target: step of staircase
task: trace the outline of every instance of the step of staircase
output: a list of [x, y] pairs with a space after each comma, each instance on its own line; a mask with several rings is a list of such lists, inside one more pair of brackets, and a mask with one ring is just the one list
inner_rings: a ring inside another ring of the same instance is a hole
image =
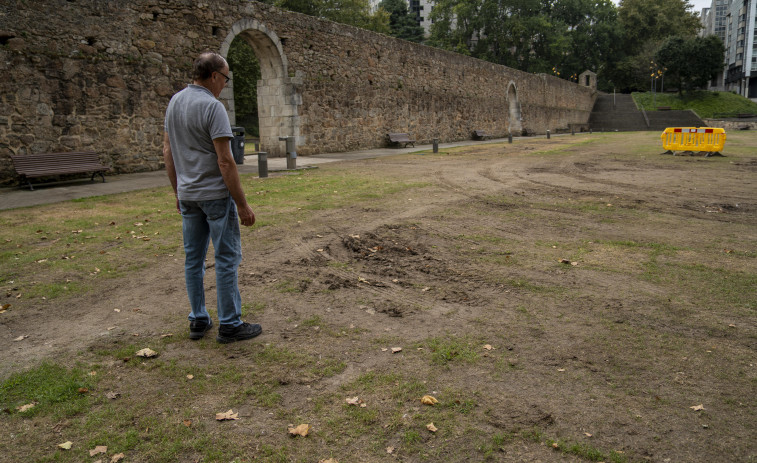
[[652, 111], [646, 113], [649, 121], [649, 126], [642, 112], [637, 108], [632, 96], [624, 94], [598, 95], [588, 122], [592, 130], [601, 131], [661, 131], [668, 127], [699, 127], [704, 126], [704, 122], [692, 111]]

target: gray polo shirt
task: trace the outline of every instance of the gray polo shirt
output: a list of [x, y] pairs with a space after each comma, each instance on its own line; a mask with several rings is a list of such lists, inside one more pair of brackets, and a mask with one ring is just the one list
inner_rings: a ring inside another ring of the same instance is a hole
[[222, 137], [233, 137], [229, 120], [224, 106], [209, 90], [201, 86], [192, 84], [173, 96], [167, 108], [164, 127], [168, 134], [177, 176], [178, 199], [188, 201], [201, 201], [225, 198], [229, 193], [219, 168], [213, 140]]

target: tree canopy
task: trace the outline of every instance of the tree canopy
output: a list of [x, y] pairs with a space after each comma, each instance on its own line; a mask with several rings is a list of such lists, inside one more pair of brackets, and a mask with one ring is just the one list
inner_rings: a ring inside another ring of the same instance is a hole
[[605, 63], [611, 62], [622, 47], [616, 7], [608, 0], [438, 0], [431, 14], [433, 22], [428, 44], [460, 52], [529, 72], [548, 72], [566, 78], [576, 77], [585, 70], [590, 69], [601, 72]]
[[695, 37], [689, 38], [678, 36], [668, 38], [660, 47], [655, 54], [656, 65], [658, 74], [662, 71], [676, 84], [680, 95], [685, 90], [690, 91], [707, 85], [708, 81], [723, 67], [724, 49], [723, 44], [719, 37], [711, 35], [706, 37]]
[[379, 8], [389, 14], [389, 22], [390, 34], [395, 37], [406, 40], [419, 43], [423, 41], [424, 37], [424, 30], [408, 10], [408, 5], [406, 0], [383, 0], [378, 4]]
[[645, 45], [650, 42], [658, 44], [668, 37], [677, 36], [694, 36], [701, 28], [699, 15], [692, 10], [693, 5], [686, 0], [621, 0], [618, 12], [621, 27], [623, 31], [625, 48], [629, 55], [637, 54], [642, 51]]

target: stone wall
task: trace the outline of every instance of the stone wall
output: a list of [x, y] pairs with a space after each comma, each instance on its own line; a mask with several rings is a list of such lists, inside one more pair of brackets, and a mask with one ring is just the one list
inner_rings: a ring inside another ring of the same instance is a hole
[[707, 127], [718, 128], [722, 128], [726, 130], [727, 133], [730, 130], [757, 130], [757, 121], [750, 119], [739, 121], [741, 120], [722, 120], [704, 119], [705, 124]]
[[[474, 128], [505, 137], [509, 131], [536, 133], [566, 129], [570, 123], [587, 123], [596, 91], [550, 76], [529, 74], [475, 59], [244, 0], [217, 0], [200, 3], [192, 0], [11, 0], [0, 6], [0, 69], [6, 77], [0, 83], [0, 184], [15, 182], [9, 155], [78, 150], [95, 150], [119, 172], [135, 172], [162, 168], [162, 127], [164, 110], [171, 95], [188, 84], [192, 60], [201, 50], [216, 50], [225, 56], [232, 41], [239, 36], [253, 45], [261, 65], [262, 78], [258, 83], [262, 149], [274, 156], [283, 154], [284, 145], [277, 137], [296, 136], [298, 154], [313, 154], [385, 146], [387, 132], [408, 132], [419, 141], [469, 139]], [[234, 119], [233, 80], [221, 96]]]

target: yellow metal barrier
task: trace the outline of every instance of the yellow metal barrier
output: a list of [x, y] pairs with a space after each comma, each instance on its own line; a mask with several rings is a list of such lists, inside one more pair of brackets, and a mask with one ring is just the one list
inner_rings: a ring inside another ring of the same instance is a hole
[[723, 128], [689, 128], [666, 128], [661, 135], [663, 146], [670, 153], [675, 154], [675, 151], [691, 151], [706, 152], [708, 156], [722, 151], [726, 140], [726, 134]]

